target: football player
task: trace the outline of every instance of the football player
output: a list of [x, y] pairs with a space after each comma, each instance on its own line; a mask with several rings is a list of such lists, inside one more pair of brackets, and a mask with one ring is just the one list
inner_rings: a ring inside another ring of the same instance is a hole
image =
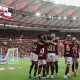
[[78, 68], [79, 62], [78, 61], [79, 55], [79, 51], [80, 47], [79, 43], [75, 37], [72, 38], [72, 39], [74, 43], [73, 54], [74, 52], [73, 61], [72, 68], [73, 76], [76, 77], [76, 72]]
[[56, 48], [56, 52], [55, 56], [56, 54], [55, 59], [55, 65], [56, 77], [58, 77], [58, 65], [59, 53], [59, 49], [61, 46], [59, 41], [59, 37], [56, 37], [55, 43], [56, 42], [57, 43]]
[[[56, 55], [57, 43], [55, 40], [56, 36], [55, 38], [55, 34], [51, 34], [51, 40], [49, 42], [48, 49], [47, 62], [47, 78], [52, 77], [50, 78], [54, 78], [54, 64], [57, 64], [55, 63], [56, 59]], [[49, 75], [49, 68], [50, 66], [51, 74], [52, 75]], [[58, 72], [57, 70], [56, 72]], [[57, 65], [57, 67], [58, 67], [58, 66]]]
[[38, 78], [41, 78], [41, 73], [43, 67], [43, 77], [47, 76], [46, 75], [46, 70], [47, 58], [47, 43], [44, 41], [43, 36], [44, 35], [38, 35], [38, 41], [36, 43], [37, 46], [36, 53], [38, 56], [38, 61], [39, 65], [38, 70]]
[[[29, 78], [31, 78], [31, 72], [32, 72], [33, 67], [34, 67], [34, 78], [36, 78], [37, 68], [38, 68], [38, 55], [34, 53], [36, 53], [36, 47], [38, 46], [34, 45], [32, 47], [31, 57], [30, 58], [31, 58], [31, 66], [30, 66], [30, 70], [29, 70]], [[35, 44], [35, 43], [34, 43]], [[35, 67], [34, 66], [35, 66]]]
[[69, 71], [70, 65], [71, 65], [73, 61], [72, 62], [73, 51], [74, 43], [73, 43], [71, 35], [67, 35], [67, 37], [65, 41], [63, 42], [64, 46], [64, 55], [65, 59], [66, 67], [64, 78], [67, 79], [69, 78]]

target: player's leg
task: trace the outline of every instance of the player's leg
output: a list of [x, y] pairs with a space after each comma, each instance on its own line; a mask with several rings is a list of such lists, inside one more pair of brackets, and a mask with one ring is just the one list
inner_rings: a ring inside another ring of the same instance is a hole
[[74, 76], [75, 78], [77, 74], [78, 66], [79, 64], [77, 59], [76, 62], [74, 72]]
[[38, 78], [42, 77], [41, 76], [40, 73], [41, 75], [42, 65], [39, 65], [38, 70]]
[[78, 59], [76, 59], [76, 62], [74, 58], [73, 58], [72, 70], [72, 73], [74, 77], [76, 77], [76, 73], [78, 68]]
[[55, 67], [56, 73], [56, 77], [58, 77], [58, 61], [55, 61]]
[[66, 77], [69, 72], [69, 70], [70, 64], [67, 64], [66, 67], [65, 73]]
[[39, 60], [38, 63], [39, 63], [38, 70], [38, 78], [42, 77], [41, 76], [41, 74], [40, 76], [42, 68], [43, 64], [42, 66], [42, 60]]
[[55, 53], [51, 53], [51, 78], [54, 78], [54, 69], [56, 58], [56, 57]]
[[38, 66], [38, 61], [35, 61], [34, 73], [34, 77], [36, 77]]
[[72, 63], [72, 57], [67, 57], [65, 58], [66, 64], [66, 66], [64, 78], [67, 78], [65, 79], [69, 78], [69, 70], [70, 66]]
[[47, 78], [49, 78], [50, 77], [49, 72], [49, 70], [50, 62], [47, 62], [47, 70], [46, 68]]
[[43, 60], [43, 77], [47, 76], [46, 75], [47, 64], [47, 60], [45, 60], [47, 59]]
[[47, 62], [47, 70], [46, 71], [48, 76], [49, 74], [49, 62]]
[[32, 62], [30, 67], [29, 74], [29, 78], [31, 78], [31, 73], [34, 66], [34, 61], [30, 61]]
[[46, 71], [47, 67], [45, 63], [43, 66], [43, 77], [47, 76], [46, 75]]
[[78, 70], [79, 63], [77, 58], [76, 65], [76, 70]]
[[52, 62], [51, 65], [51, 78], [54, 78], [54, 62]]
[[58, 59], [59, 59], [58, 55], [56, 55], [55, 64], [55, 65], [56, 77], [58, 77]]
[[51, 63], [50, 54], [49, 52], [47, 55], [47, 71], [46, 69], [47, 76], [45, 77], [49, 78], [50, 77], [49, 72], [49, 68]]
[[72, 68], [72, 72], [74, 72], [74, 63], [73, 61]]
[[73, 61], [72, 68], [72, 74], [75, 78], [76, 74], [74, 66], [74, 62]]

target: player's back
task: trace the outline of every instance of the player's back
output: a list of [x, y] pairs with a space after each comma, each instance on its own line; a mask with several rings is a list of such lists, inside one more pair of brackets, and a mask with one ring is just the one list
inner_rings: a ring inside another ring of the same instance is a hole
[[73, 41], [69, 40], [71, 41], [67, 40], [63, 42], [64, 46], [64, 56], [67, 57], [72, 57], [73, 55], [73, 49], [74, 45]]
[[38, 55], [38, 59], [46, 59], [47, 57], [47, 45], [44, 43], [43, 45], [39, 45], [38, 43], [37, 47], [36, 52]]

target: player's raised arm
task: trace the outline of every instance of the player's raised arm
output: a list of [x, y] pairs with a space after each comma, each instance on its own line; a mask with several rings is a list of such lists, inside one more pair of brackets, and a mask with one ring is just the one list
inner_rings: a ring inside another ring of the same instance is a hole
[[55, 42], [56, 38], [55, 34], [51, 34], [51, 41], [49, 43], [55, 46], [58, 44]]

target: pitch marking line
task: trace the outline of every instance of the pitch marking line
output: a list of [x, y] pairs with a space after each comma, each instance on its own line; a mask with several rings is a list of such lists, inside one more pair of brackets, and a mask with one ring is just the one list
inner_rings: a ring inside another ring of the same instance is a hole
[[22, 67], [16, 67], [18, 68], [14, 67], [10, 67], [6, 68], [2, 67], [1, 66], [0, 71], [9, 70], [13, 70], [22, 69]]

